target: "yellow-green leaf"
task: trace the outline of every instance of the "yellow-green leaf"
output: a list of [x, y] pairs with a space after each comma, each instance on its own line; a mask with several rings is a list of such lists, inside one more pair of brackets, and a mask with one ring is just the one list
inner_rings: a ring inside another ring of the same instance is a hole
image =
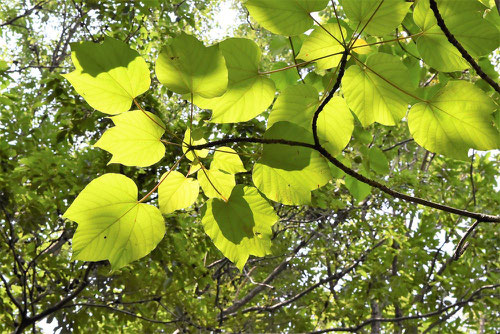
[[228, 74], [224, 58], [217, 45], [206, 47], [193, 36], [182, 33], [178, 36], [170, 40], [168, 44], [163, 48], [156, 62], [156, 74], [159, 81], [175, 93], [182, 94], [197, 94], [205, 98], [211, 98], [222, 95], [226, 89], [228, 81]]
[[76, 71], [63, 75], [73, 86], [78, 93], [95, 109], [108, 114], [118, 114], [130, 109], [131, 104], [134, 98], [148, 90], [150, 85], [150, 73], [147, 65], [143, 58], [135, 51], [131, 49], [123, 42], [107, 37], [102, 44], [98, 44], [90, 42], [75, 43], [71, 45], [72, 52], [71, 57]]
[[144, 167], [152, 165], [161, 160], [165, 154], [165, 147], [160, 140], [164, 132], [165, 127], [163, 123], [158, 117], [151, 113], [138, 110], [134, 110], [120, 114], [111, 118], [115, 126], [107, 130], [102, 136], [94, 145], [111, 153], [113, 158], [108, 163], [120, 163], [127, 166], [135, 166]]
[[215, 170], [219, 170], [224, 171], [231, 174], [234, 174], [247, 171], [246, 170], [237, 152], [231, 148], [227, 147], [220, 147], [215, 151], [213, 159], [210, 166], [210, 169]]
[[207, 169], [201, 168], [197, 173], [197, 177], [201, 187], [205, 195], [210, 198], [220, 198], [224, 200], [228, 199], [230, 195], [232, 190], [236, 184], [235, 180], [235, 176], [232, 174], [226, 173], [219, 170]]
[[186, 177], [178, 171], [171, 171], [164, 174], [163, 175], [160, 180], [164, 180], [160, 185], [158, 189], [158, 200], [160, 209], [162, 213], [167, 214], [177, 210], [186, 208], [192, 205], [197, 199], [199, 192], [199, 182], [195, 179]]
[[155, 206], [137, 202], [138, 189], [132, 180], [123, 175], [110, 173], [99, 177], [88, 184], [70, 206], [63, 216], [78, 223], [78, 227], [72, 240], [73, 254], [73, 259], [85, 261], [96, 261], [109, 260], [113, 269], [118, 269], [137, 259], [141, 258], [150, 253], [163, 238], [165, 231], [164, 221], [160, 212]]
[[215, 198], [209, 200], [203, 208], [202, 215], [202, 223], [205, 231], [212, 240], [217, 248], [230, 260], [235, 263], [238, 268], [242, 270], [249, 256], [252, 255], [261, 257], [270, 254], [271, 244], [272, 226], [279, 220], [272, 207], [259, 193], [256, 188], [237, 185], [233, 190], [227, 202]]

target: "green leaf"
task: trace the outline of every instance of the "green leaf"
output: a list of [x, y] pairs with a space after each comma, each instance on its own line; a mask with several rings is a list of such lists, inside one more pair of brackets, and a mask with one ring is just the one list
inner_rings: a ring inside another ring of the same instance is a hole
[[229, 83], [226, 92], [220, 97], [212, 99], [205, 99], [195, 95], [194, 103], [200, 107], [206, 109], [212, 109], [212, 115], [211, 122], [220, 123], [230, 123], [247, 121], [255, 117], [267, 109], [274, 99], [275, 89], [274, 82], [270, 79], [259, 74], [259, 64], [261, 57], [261, 53], [259, 48], [256, 43], [248, 39], [240, 38], [229, 38], [220, 43], [220, 49], [224, 55], [229, 73]]
[[340, 3], [353, 28], [360, 27], [356, 29], [359, 31], [370, 20], [364, 31], [369, 34], [377, 36], [382, 36], [392, 33], [400, 25], [409, 9], [412, 4], [401, 0], [340, 0]]
[[271, 244], [272, 226], [279, 220], [272, 207], [260, 194], [255, 188], [238, 185], [233, 190], [227, 202], [217, 199], [210, 199], [203, 208], [202, 215], [202, 223], [205, 231], [212, 240], [217, 248], [230, 260], [235, 263], [238, 268], [242, 270], [249, 256], [252, 255], [261, 257], [270, 254]]
[[138, 110], [134, 110], [120, 114], [111, 118], [116, 127], [108, 129], [94, 145], [109, 152], [113, 155], [109, 163], [120, 163], [127, 166], [133, 166], [146, 167], [154, 164], [161, 160], [165, 154], [165, 147], [160, 140], [164, 132], [164, 124], [158, 117], [151, 113]]
[[495, 111], [496, 106], [492, 99], [481, 90], [470, 83], [462, 81], [451, 81], [428, 101], [415, 104], [409, 112], [408, 123], [411, 134], [417, 143], [431, 152], [439, 153], [456, 159], [467, 160], [468, 149], [487, 150], [499, 148], [500, 135], [498, 131], [493, 125], [493, 118], [491, 114]]
[[135, 51], [129, 48], [125, 43], [105, 36], [104, 42], [100, 44], [89, 42], [75, 43], [71, 45], [72, 52], [71, 57], [76, 70], [63, 76], [72, 84], [75, 89], [87, 102], [93, 108], [107, 114], [119, 114], [130, 109], [133, 99], [148, 90], [151, 82], [149, 69], [143, 58]]
[[[305, 40], [302, 45], [300, 52], [297, 57], [305, 61], [312, 61], [316, 59], [324, 57], [324, 58], [316, 61], [317, 68], [321, 70], [325, 70], [330, 68], [337, 67], [342, 57], [342, 53], [331, 57], [330, 55], [345, 51], [344, 47], [338, 42], [347, 37], [346, 29], [342, 27], [342, 34], [337, 23], [329, 23], [320, 27], [316, 27], [310, 35]], [[335, 40], [332, 36], [333, 35], [338, 40]]]
[[[288, 87], [296, 84], [301, 79], [295, 68], [290, 70], [286, 70], [277, 72], [270, 74], [270, 77], [274, 82], [278, 90], [282, 91]], [[271, 68], [273, 70], [280, 69], [289, 65], [284, 62], [274, 62]]]
[[137, 202], [138, 189], [132, 180], [123, 175], [110, 173], [102, 175], [88, 184], [70, 206], [63, 216], [78, 223], [78, 227], [73, 238], [73, 260], [96, 261], [109, 260], [113, 270], [118, 269], [133, 261], [143, 257], [152, 251], [164, 236], [165, 230], [164, 221], [160, 212], [156, 207]]
[[229, 197], [233, 188], [236, 184], [234, 175], [219, 170], [207, 169], [201, 168], [197, 173], [197, 177], [201, 187], [205, 195], [209, 198], [220, 198], [226, 201]]
[[232, 174], [240, 173], [246, 171], [242, 162], [239, 156], [236, 151], [231, 148], [227, 147], [220, 147], [215, 151], [213, 159], [210, 166], [210, 169], [215, 170], [220, 170]]
[[[328, 165], [324, 159], [317, 152], [305, 147], [283, 145], [279, 144], [265, 144], [263, 150], [262, 157], [254, 166], [252, 175], [253, 181], [257, 188], [269, 198], [274, 201], [289, 205], [298, 205], [310, 203], [311, 197], [310, 192], [325, 185], [331, 178], [331, 176]], [[312, 143], [312, 134], [303, 128], [292, 123], [286, 122], [278, 122], [266, 131], [264, 138], [269, 139], [281, 139]]]
[[268, 30], [276, 34], [288, 36], [292, 36], [300, 34], [306, 31], [312, 27], [314, 22], [309, 13], [324, 10], [329, 0], [289, 0], [285, 1], [281, 0], [247, 0], [244, 3], [250, 14], [258, 23]]
[[220, 96], [225, 92], [228, 82], [227, 78], [228, 74], [224, 58], [217, 45], [206, 47], [193, 36], [182, 33], [178, 36], [170, 40], [168, 44], [163, 48], [156, 63], [156, 74], [159, 81], [171, 90], [179, 94], [196, 94], [206, 98], [211, 98]]
[[164, 180], [158, 188], [158, 201], [161, 212], [165, 214], [171, 213], [177, 210], [186, 208], [192, 205], [196, 200], [199, 194], [199, 183], [196, 179], [185, 177], [182, 173], [175, 171], [171, 171], [164, 174], [159, 180]]
[[201, 145], [207, 143], [206, 139], [204, 137], [204, 131], [200, 128], [195, 129], [192, 131], [188, 128], [185, 133], [182, 145], [182, 149], [186, 156], [189, 160], [194, 161], [196, 157], [200, 158], [204, 158], [208, 155], [209, 151], [208, 149], [197, 150], [187, 152], [188, 150], [188, 144], [193, 145]]
[[375, 122], [385, 125], [393, 126], [405, 116], [411, 97], [402, 91], [408, 92], [412, 91], [411, 83], [407, 80], [407, 69], [397, 56], [381, 53], [370, 55], [366, 62], [366, 66], [351, 66], [347, 69], [342, 83], [342, 87], [347, 103], [357, 116], [364, 128]]
[[[438, 2], [438, 7], [447, 27], [465, 49], [474, 57], [485, 55], [497, 48], [500, 44], [500, 34], [496, 26], [482, 17], [481, 6], [477, 1], [464, 1], [447, 0]], [[415, 23], [422, 29], [422, 33], [417, 39], [417, 48], [423, 59], [428, 65], [440, 71], [449, 72], [463, 70], [469, 68], [468, 62], [463, 58], [458, 50], [449, 42], [444, 34], [439, 27], [431, 9], [428, 1], [419, 1], [416, 6], [413, 15]]]
[[[312, 120], [315, 112], [319, 105], [318, 92], [313, 86], [307, 85], [297, 85], [288, 87], [278, 98], [269, 117], [267, 125], [269, 129], [274, 124], [281, 121], [287, 121], [300, 126], [309, 132], [312, 131]], [[317, 124], [318, 135], [321, 143], [332, 155], [336, 155], [342, 151], [349, 142], [354, 128], [354, 120], [352, 115], [343, 98], [335, 95], [329, 102], [319, 116]]]
[[371, 192], [371, 186], [368, 185], [346, 174], [345, 179], [345, 184], [347, 188], [353, 197], [356, 201], [356, 202], [360, 202], [366, 198]]
[[375, 146], [371, 148], [370, 149], [368, 155], [370, 169], [380, 174], [385, 175], [389, 173], [389, 163], [386, 156], [381, 149]]

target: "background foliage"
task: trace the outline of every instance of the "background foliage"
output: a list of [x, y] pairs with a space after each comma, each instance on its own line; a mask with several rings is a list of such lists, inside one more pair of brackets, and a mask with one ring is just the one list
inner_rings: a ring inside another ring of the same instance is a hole
[[[0, 330], [4, 332], [29, 330], [38, 331], [43, 318], [65, 332], [115, 331], [132, 332], [215, 331], [282, 332], [342, 331], [414, 333], [425, 332], [467, 332], [494, 333], [500, 329], [498, 306], [498, 223], [478, 223], [473, 219], [396, 199], [330, 166], [334, 179], [322, 188], [313, 191], [310, 206], [273, 204], [280, 221], [273, 226], [271, 255], [250, 258], [241, 272], [221, 254], [204, 231], [201, 220], [203, 201], [201, 195], [190, 209], [165, 215], [165, 237], [149, 255], [113, 272], [107, 260], [93, 263], [72, 260], [72, 237], [78, 224], [61, 217], [78, 194], [97, 176], [107, 173], [122, 174], [134, 180], [142, 198], [183, 152], [174, 145], [167, 145], [164, 159], [150, 167], [138, 168], [108, 163], [110, 154], [92, 146], [116, 120], [109, 120], [89, 106], [60, 74], [71, 72], [70, 43], [81, 41], [100, 42], [107, 36], [123, 41], [142, 55], [151, 70], [167, 40], [186, 32], [211, 45], [220, 1], [211, 1], [11, 1], [0, 3], [0, 158], [0, 214], [1, 246]], [[338, 158], [347, 166], [400, 192], [469, 211], [497, 214], [500, 203], [498, 188], [499, 154], [470, 151], [468, 157], [434, 154], [416, 144], [405, 119], [401, 122], [371, 120], [358, 116], [351, 140]], [[454, 68], [438, 68], [440, 60], [426, 58], [426, 39], [393, 39], [417, 33], [423, 25], [412, 15], [416, 4], [402, 1], [402, 23], [365, 32], [379, 37], [364, 37], [372, 52], [384, 52], [398, 61], [406, 75], [401, 84], [427, 99], [453, 79], [469, 83], [498, 103], [499, 95], [468, 64], [445, 38], [431, 45], [444, 48], [437, 53], [454, 59]], [[263, 54], [258, 70], [271, 71], [294, 63], [306, 45], [304, 34], [290, 38], [272, 34], [238, 2], [239, 25], [231, 35], [255, 40]], [[182, 138], [188, 125], [190, 102], [162, 86], [153, 75], [151, 88], [137, 100], [167, 125], [169, 130]], [[270, 77], [282, 95], [286, 88], [302, 80], [321, 92], [332, 87], [336, 72], [320, 62], [297, 69], [272, 73]], [[263, 137], [269, 111], [244, 123], [210, 124], [210, 111], [197, 109], [196, 123], [220, 137]], [[335, 17], [351, 16], [347, 1], [333, 2], [315, 17], [337, 28]], [[493, 1], [463, 1], [480, 9], [480, 20], [499, 27], [499, 16]], [[248, 171], [261, 154], [261, 144], [234, 145]], [[483, 71], [497, 81], [498, 50], [480, 56], [473, 54]], [[252, 184], [251, 171], [236, 174], [237, 184]], [[475, 227], [462, 245], [458, 244], [471, 226]], [[185, 176], [189, 167], [185, 162], [179, 169]], [[359, 59], [376, 62], [359, 52]], [[155, 204], [158, 200], [155, 194], [148, 203]], [[351, 71], [344, 80], [359, 74]], [[428, 0], [421, 0], [417, 6], [425, 6]], [[421, 11], [432, 16], [430, 8]], [[354, 28], [345, 24], [346, 33]], [[497, 129], [500, 113], [495, 114]], [[278, 97], [273, 108], [281, 105]]]

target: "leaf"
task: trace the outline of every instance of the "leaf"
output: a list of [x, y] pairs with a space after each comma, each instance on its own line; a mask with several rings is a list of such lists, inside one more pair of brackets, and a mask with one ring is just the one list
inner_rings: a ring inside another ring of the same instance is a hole
[[90, 182], [82, 191], [67, 210], [63, 216], [78, 223], [78, 227], [73, 238], [73, 260], [96, 261], [109, 260], [113, 270], [118, 269], [137, 259], [141, 258], [150, 253], [163, 238], [165, 231], [164, 221], [160, 212], [156, 207], [137, 202], [138, 190], [134, 182], [124, 175], [110, 173], [105, 174]]
[[[310, 203], [311, 197], [310, 192], [325, 185], [331, 178], [331, 176], [328, 165], [324, 159], [317, 152], [305, 147], [283, 145], [281, 144], [265, 144], [263, 150], [262, 157], [254, 166], [252, 174], [253, 181], [257, 188], [267, 196], [271, 200], [288, 205], [298, 205]], [[264, 138], [269, 139], [281, 139], [312, 143], [312, 134], [303, 128], [292, 123], [286, 122], [278, 122], [266, 131]]]
[[467, 160], [468, 149], [487, 150], [499, 148], [499, 141], [500, 135], [498, 131], [493, 125], [493, 119], [491, 114], [495, 111], [496, 106], [492, 99], [481, 90], [470, 83], [462, 81], [451, 81], [428, 101], [415, 104], [409, 112], [408, 123], [411, 135], [419, 145], [432, 152], [439, 153], [460, 160]]
[[102, 136], [93, 146], [109, 151], [113, 155], [109, 163], [120, 163], [127, 166], [131, 166], [146, 167], [155, 164], [163, 158], [165, 154], [165, 147], [160, 140], [164, 132], [164, 124], [158, 117], [151, 113], [138, 110], [134, 110], [120, 114], [111, 118], [115, 126], [107, 130]]
[[247, 0], [244, 4], [252, 17], [261, 25], [268, 30], [278, 35], [291, 36], [300, 34], [311, 28], [314, 22], [310, 15], [311, 12], [315, 12], [323, 10], [328, 3], [328, 0], [289, 0], [285, 1], [281, 0]]
[[203, 136], [205, 134], [201, 128], [194, 129], [191, 134], [191, 130], [188, 128], [185, 133], [182, 145], [182, 149], [186, 156], [189, 160], [194, 161], [196, 157], [200, 158], [204, 158], [208, 155], [209, 151], [208, 149], [203, 149], [199, 150], [189, 151], [187, 154], [188, 148], [188, 143], [191, 145], [202, 145], [208, 142], [206, 140]]
[[[287, 121], [300, 126], [311, 133], [312, 129], [312, 122], [314, 114], [319, 105], [318, 92], [313, 86], [307, 85], [298, 85], [288, 87], [277, 99], [268, 120], [268, 129], [274, 124], [281, 121]], [[336, 155], [342, 151], [349, 142], [354, 128], [354, 120], [352, 115], [343, 98], [334, 96], [319, 115], [317, 125], [318, 134], [321, 143], [332, 155]]]
[[[287, 121], [298, 125], [308, 131], [312, 131], [312, 120], [315, 112], [319, 105], [318, 92], [313, 86], [307, 85], [298, 85], [288, 87], [278, 98], [275, 103], [267, 123], [268, 129], [274, 124], [281, 121]], [[354, 126], [354, 119], [343, 98], [339, 96], [334, 96], [319, 115], [317, 124], [318, 134], [321, 143], [331, 154], [336, 155], [342, 151], [349, 142]]]
[[319, 58], [324, 58], [322, 59], [316, 60], [317, 68], [321, 70], [329, 69], [338, 66], [342, 57], [342, 53], [331, 57], [330, 55], [343, 52], [345, 48], [337, 41], [342, 41], [342, 39], [347, 37], [346, 29], [342, 27], [342, 34], [340, 31], [337, 23], [329, 23], [320, 27], [316, 27], [303, 43], [300, 52], [296, 57], [305, 61], [312, 61]]
[[292, 123], [302, 127], [308, 131], [311, 131], [313, 115], [319, 104], [318, 91], [313, 86], [300, 84], [301, 85], [290, 86], [285, 89], [278, 97], [269, 116], [267, 126], [268, 130], [276, 123], [284, 121]]
[[[281, 91], [285, 89], [290, 86], [294, 85], [300, 80], [300, 76], [298, 75], [297, 70], [291, 69], [293, 70], [286, 70], [277, 72], [270, 74], [270, 78], [274, 81], [276, 88]], [[272, 70], [280, 69], [285, 67], [289, 65], [284, 62], [275, 62], [271, 67]]]
[[351, 66], [346, 70], [344, 78], [342, 82], [342, 87], [347, 103], [357, 116], [364, 128], [375, 122], [385, 125], [391, 126], [396, 124], [405, 116], [411, 97], [402, 91], [411, 92], [412, 88], [410, 82], [406, 79], [407, 73], [407, 69], [396, 56], [382, 53], [378, 53], [369, 56], [366, 62], [366, 67], [358, 66]]
[[220, 43], [220, 49], [224, 55], [229, 73], [229, 83], [226, 92], [220, 97], [213, 99], [204, 99], [196, 95], [193, 102], [198, 106], [204, 109], [212, 109], [212, 115], [211, 122], [220, 123], [230, 123], [247, 121], [255, 117], [267, 109], [268, 106], [273, 102], [275, 91], [275, 86], [272, 80], [259, 74], [259, 64], [261, 57], [261, 53], [256, 43], [248, 39], [240, 38], [229, 38]]
[[196, 200], [199, 194], [199, 183], [196, 179], [185, 177], [182, 173], [175, 171], [171, 171], [162, 175], [161, 180], [165, 179], [158, 188], [158, 201], [161, 212], [165, 214], [171, 213], [177, 210], [186, 208], [192, 205]]
[[375, 146], [371, 148], [370, 149], [368, 155], [370, 169], [380, 174], [385, 175], [389, 173], [389, 163], [386, 156], [381, 149]]
[[131, 49], [124, 43], [113, 38], [106, 37], [101, 45], [91, 42], [74, 43], [70, 45], [72, 50], [71, 57], [75, 68], [73, 72], [62, 75], [72, 84], [75, 89], [87, 102], [93, 108], [107, 114], [119, 114], [130, 109], [133, 99], [148, 90], [151, 82], [149, 69], [143, 58], [135, 51]]
[[246, 171], [242, 162], [239, 156], [236, 151], [231, 148], [227, 147], [220, 147], [214, 152], [214, 157], [210, 165], [210, 169], [215, 170], [220, 170], [232, 174], [240, 173]]
[[[496, 26], [482, 17], [481, 6], [477, 1], [455, 1], [446, 0], [438, 2], [438, 7], [447, 27], [465, 49], [474, 57], [485, 55], [497, 48], [500, 44], [500, 34]], [[413, 15], [415, 23], [422, 29], [422, 33], [417, 39], [417, 48], [423, 59], [428, 65], [440, 71], [449, 72], [463, 70], [469, 68], [468, 62], [463, 58], [458, 50], [449, 42], [444, 34], [439, 27], [431, 9], [428, 1], [419, 1], [416, 6]]]
[[249, 187], [238, 185], [233, 190], [227, 202], [217, 199], [210, 199], [203, 208], [202, 215], [202, 222], [205, 232], [212, 240], [217, 248], [230, 260], [235, 263], [238, 269], [242, 270], [249, 256], [252, 255], [261, 257], [270, 254], [271, 244], [272, 226], [279, 220], [272, 207], [259, 193], [254, 187]]
[[201, 168], [197, 173], [197, 177], [201, 187], [205, 195], [209, 198], [220, 198], [226, 201], [229, 197], [233, 188], [236, 184], [234, 175], [223, 172], [219, 170], [207, 169]]
[[369, 23], [363, 31], [371, 35], [380, 36], [391, 34], [400, 25], [409, 9], [412, 4], [401, 0], [340, 0], [340, 4], [341, 4], [347, 17], [353, 28], [357, 28], [358, 33], [362, 28], [369, 20]]
[[228, 75], [224, 58], [217, 45], [206, 47], [193, 36], [182, 33], [178, 36], [169, 40], [169, 42], [162, 50], [156, 62], [156, 73], [158, 80], [168, 88], [178, 94], [196, 94], [206, 98], [211, 98], [222, 95], [226, 89], [228, 81], [227, 77]]
[[360, 202], [364, 200], [371, 192], [371, 186], [368, 185], [358, 180], [351, 176], [347, 175], [345, 177], [345, 184], [347, 188], [353, 197], [356, 201], [356, 202]]

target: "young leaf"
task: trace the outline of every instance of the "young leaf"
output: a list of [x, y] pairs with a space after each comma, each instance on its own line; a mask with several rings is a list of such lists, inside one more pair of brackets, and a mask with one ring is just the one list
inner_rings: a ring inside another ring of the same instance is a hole
[[347, 103], [357, 116], [364, 128], [375, 122], [385, 125], [391, 126], [399, 122], [406, 113], [411, 97], [403, 92], [412, 92], [412, 87], [406, 77], [407, 73], [407, 69], [397, 56], [381, 53], [370, 55], [366, 62], [366, 66], [351, 66], [347, 69], [342, 83], [342, 87]]
[[219, 170], [205, 169], [201, 168], [197, 173], [197, 177], [201, 187], [205, 195], [210, 198], [220, 198], [224, 200], [227, 200], [231, 194], [231, 192], [236, 184], [234, 175], [223, 172]]
[[107, 37], [102, 44], [98, 44], [90, 42], [75, 43], [71, 45], [72, 52], [71, 57], [75, 68], [73, 72], [62, 75], [72, 84], [75, 89], [87, 102], [93, 108], [107, 114], [119, 114], [130, 109], [131, 104], [134, 98], [148, 90], [151, 82], [149, 69], [143, 58], [135, 51], [131, 49], [123, 42]]
[[123, 113], [117, 116], [111, 117], [115, 127], [108, 129], [94, 145], [109, 152], [113, 155], [109, 163], [120, 163], [127, 166], [131, 166], [146, 167], [154, 164], [161, 160], [165, 154], [165, 147], [160, 140], [164, 132], [164, 124], [158, 117], [151, 113], [138, 110]]
[[165, 179], [158, 188], [158, 201], [161, 212], [165, 214], [171, 213], [177, 210], [186, 208], [192, 205], [196, 200], [199, 194], [199, 182], [195, 179], [186, 177], [179, 172], [171, 170], [167, 177], [167, 171], [159, 180]]
[[63, 216], [78, 223], [78, 227], [73, 238], [73, 260], [96, 261], [109, 260], [113, 270], [118, 269], [150, 253], [163, 238], [165, 231], [164, 221], [160, 212], [156, 207], [137, 202], [138, 189], [132, 180], [122, 174], [105, 174], [90, 182], [82, 191], [67, 210]]
[[[331, 178], [331, 176], [328, 165], [324, 159], [316, 152], [308, 148], [295, 146], [290, 146], [278, 144], [266, 144], [264, 147], [262, 157], [254, 166], [252, 174], [253, 181], [257, 188], [266, 195], [269, 199], [288, 205], [294, 205], [309, 204], [311, 199], [311, 191], [325, 185]], [[266, 131], [264, 138], [270, 139], [277, 138], [296, 141], [307, 142], [312, 142], [312, 134], [303, 128], [292, 123], [286, 122], [278, 122]]]
[[217, 45], [209, 47], [206, 47], [193, 36], [182, 33], [178, 36], [170, 40], [168, 44], [163, 48], [156, 62], [156, 74], [159, 81], [171, 90], [179, 94], [197, 94], [205, 98], [211, 98], [222, 95], [226, 89], [228, 81], [227, 77], [228, 75], [225, 60]]
[[252, 255], [261, 257], [270, 254], [272, 226], [279, 220], [272, 207], [260, 194], [255, 188], [238, 185], [233, 190], [227, 202], [215, 198], [209, 200], [203, 208], [202, 215], [202, 222], [205, 232], [212, 240], [217, 248], [230, 260], [235, 263], [238, 269], [242, 270], [249, 256]]
[[224, 55], [229, 73], [229, 82], [227, 90], [221, 97], [210, 99], [204, 99], [198, 96], [195, 97], [194, 103], [200, 107], [206, 109], [212, 109], [212, 116], [211, 121], [217, 123], [230, 123], [247, 121], [255, 117], [267, 109], [274, 99], [275, 89], [274, 82], [270, 79], [259, 74], [259, 64], [261, 57], [261, 52], [256, 43], [251, 40], [242, 38], [229, 38], [220, 43], [220, 49]]
[[[303, 43], [297, 58], [307, 61], [311, 61], [318, 58], [325, 57], [316, 61], [317, 68], [321, 70], [325, 70], [330, 68], [337, 67], [342, 57], [342, 54], [328, 57], [327, 56], [344, 51], [344, 47], [338, 42], [347, 37], [346, 29], [342, 27], [342, 34], [337, 23], [329, 23], [320, 27], [316, 27], [311, 34], [307, 37]], [[333, 35], [338, 40], [335, 40], [332, 36]]]
[[242, 162], [236, 151], [231, 148], [227, 147], [220, 147], [215, 151], [213, 159], [210, 166], [210, 169], [215, 170], [220, 170], [232, 174], [240, 173], [246, 171]]
[[285, 1], [281, 0], [247, 0], [244, 4], [253, 18], [261, 25], [268, 30], [276, 34], [288, 36], [292, 36], [300, 34], [311, 28], [314, 22], [309, 13], [324, 10], [329, 0], [289, 0]]
[[[483, 18], [481, 13], [482, 5], [476, 1], [463, 1], [447, 0], [438, 2], [438, 8], [449, 30], [466, 50], [474, 57], [485, 55], [492, 51], [500, 45], [500, 34], [496, 26]], [[426, 63], [430, 66], [440, 71], [449, 72], [463, 70], [469, 68], [468, 62], [463, 58], [458, 50], [449, 42], [437, 23], [429, 4], [429, 1], [419, 1], [416, 6], [413, 16], [415, 23], [422, 29], [422, 33], [417, 39], [417, 44], [418, 50]]]
[[[287, 121], [300, 126], [306, 130], [311, 132], [313, 115], [319, 104], [318, 93], [316, 89], [309, 85], [297, 85], [288, 87], [277, 99], [268, 120], [268, 129], [274, 124], [281, 121]], [[349, 142], [354, 128], [354, 119], [344, 99], [335, 95], [325, 107], [323, 111], [319, 116], [317, 124], [318, 135], [322, 144], [332, 155], [336, 155], [342, 151]]]
[[185, 133], [184, 139], [183, 140], [182, 149], [186, 156], [189, 160], [193, 161], [197, 158], [204, 158], [209, 154], [209, 149], [195, 150], [196, 155], [191, 151], [187, 152], [189, 147], [185, 144], [196, 145], [201, 145], [207, 142], [203, 136], [204, 134], [202, 129], [198, 128], [192, 131], [188, 128]]
[[496, 106], [492, 99], [481, 90], [470, 83], [463, 81], [451, 81], [429, 101], [418, 103], [411, 108], [408, 117], [408, 123], [411, 134], [417, 143], [421, 146], [432, 152], [443, 154], [456, 159], [466, 160], [469, 149], [487, 150], [499, 148], [500, 140], [500, 134], [493, 124], [492, 114], [495, 110]]
[[366, 33], [377, 36], [382, 36], [392, 33], [400, 24], [403, 20], [411, 4], [402, 0], [340, 0], [340, 3], [353, 28], [360, 27], [357, 32], [369, 21], [364, 30]]

